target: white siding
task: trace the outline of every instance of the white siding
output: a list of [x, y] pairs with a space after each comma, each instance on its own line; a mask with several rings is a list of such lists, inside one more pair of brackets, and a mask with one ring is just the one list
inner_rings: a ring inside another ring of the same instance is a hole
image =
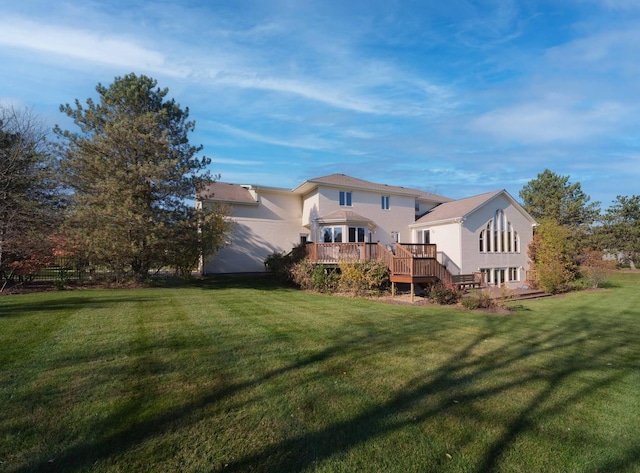
[[[378, 241], [384, 245], [393, 243], [392, 232], [399, 232], [401, 242], [411, 242], [411, 234], [409, 225], [415, 221], [415, 199], [411, 197], [345, 188], [321, 186], [316, 192], [304, 197], [304, 216], [314, 215], [316, 207], [318, 216], [324, 216], [338, 210], [350, 210], [374, 222], [376, 226], [372, 236], [373, 243]], [[341, 190], [352, 192], [352, 207], [339, 206], [339, 194]], [[390, 195], [390, 210], [383, 210], [381, 204], [382, 195]], [[311, 235], [317, 241], [318, 235]]]
[[459, 223], [450, 223], [430, 227], [431, 235], [430, 234], [431, 243], [437, 246], [438, 259], [448, 270], [451, 274], [455, 275], [462, 274], [461, 270], [462, 266], [462, 257], [460, 249], [461, 233], [461, 228]]
[[[516, 287], [524, 283], [525, 271], [528, 267], [527, 247], [532, 239], [533, 233], [532, 223], [502, 194], [468, 216], [463, 225], [462, 236], [462, 273], [471, 273], [481, 268], [499, 269], [517, 268], [520, 280], [509, 284], [510, 287]], [[479, 240], [480, 232], [485, 228], [488, 221], [494, 218], [496, 210], [502, 210], [514, 229], [518, 233], [519, 241], [519, 247], [517, 252], [479, 252]]]
[[247, 272], [265, 272], [264, 261], [267, 256], [276, 252], [287, 252], [300, 242], [300, 235], [309, 233], [301, 224], [301, 197], [297, 195], [258, 189], [259, 204], [255, 206], [249, 205], [232, 205], [232, 219], [237, 223], [231, 239], [231, 243], [205, 262], [204, 269], [204, 274]]

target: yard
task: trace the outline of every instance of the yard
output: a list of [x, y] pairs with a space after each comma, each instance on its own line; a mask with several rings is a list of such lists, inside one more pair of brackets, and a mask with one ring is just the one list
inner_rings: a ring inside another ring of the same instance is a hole
[[119, 290], [75, 290], [0, 297], [0, 472], [155, 471], [319, 471], [583, 472], [640, 471], [640, 273], [617, 273], [605, 289], [513, 304], [513, 314], [489, 314], [445, 307], [404, 305], [307, 293], [277, 286], [266, 279], [211, 280], [186, 286]]

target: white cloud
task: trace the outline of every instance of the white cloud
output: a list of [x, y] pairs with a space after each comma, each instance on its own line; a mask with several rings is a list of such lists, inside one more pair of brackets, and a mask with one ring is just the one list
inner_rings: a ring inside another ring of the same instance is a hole
[[218, 157], [210, 157], [213, 164], [225, 164], [229, 165], [248, 166], [252, 166], [261, 165], [265, 163], [261, 161], [249, 160], [233, 159]]
[[549, 50], [547, 56], [554, 66], [564, 71], [569, 72], [577, 66], [585, 72], [590, 68], [595, 73], [612, 70], [617, 76], [625, 71], [636, 73], [640, 70], [636, 61], [630, 61], [629, 58], [640, 54], [640, 31], [635, 23], [630, 26], [620, 22], [616, 28], [590, 34]]
[[103, 34], [99, 32], [82, 30], [35, 22], [18, 17], [4, 18], [0, 30], [0, 44], [7, 47], [24, 49], [45, 54], [53, 54], [57, 56], [123, 68], [134, 69], [140, 68], [173, 76], [184, 76], [186, 71], [169, 66], [163, 54], [157, 51], [144, 47], [135, 41], [125, 37]]
[[581, 1], [595, 4], [611, 10], [635, 10], [640, 9], [640, 2], [637, 0], [579, 0]]
[[491, 111], [480, 116], [471, 122], [471, 129], [481, 133], [487, 133], [505, 141], [530, 144], [559, 141], [587, 141], [599, 136], [608, 134], [616, 124], [622, 120], [626, 113], [624, 107], [615, 103], [603, 103], [587, 109], [571, 104], [566, 105], [541, 102], [530, 102]]
[[312, 135], [300, 136], [294, 139], [286, 139], [276, 138], [259, 133], [244, 130], [222, 123], [209, 122], [205, 123], [205, 127], [216, 130], [244, 139], [278, 146], [311, 150], [326, 150], [334, 148], [334, 143], [330, 141]]

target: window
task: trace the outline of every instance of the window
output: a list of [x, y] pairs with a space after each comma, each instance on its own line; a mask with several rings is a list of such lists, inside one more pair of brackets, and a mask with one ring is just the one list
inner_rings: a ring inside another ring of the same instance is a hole
[[352, 206], [352, 192], [348, 191], [340, 191], [339, 196], [339, 205], [342, 206]]
[[485, 276], [485, 280], [487, 284], [495, 285], [499, 287], [504, 283], [509, 282], [515, 282], [519, 281], [519, 269], [516, 267], [510, 267], [506, 269], [504, 268], [481, 268], [480, 270]]
[[390, 196], [381, 196], [381, 208], [384, 210], [389, 210], [390, 206]]
[[503, 210], [497, 210], [493, 219], [489, 220], [484, 229], [480, 233], [478, 238], [479, 248], [479, 252], [506, 253], [515, 253], [519, 252], [519, 238], [518, 234], [513, 228], [511, 223], [507, 220]]
[[419, 243], [430, 244], [430, 230], [424, 230], [420, 231], [419, 229], [418, 234], [418, 241]]
[[365, 228], [361, 227], [349, 227], [348, 230], [348, 242], [364, 242], [366, 233]]
[[325, 243], [338, 243], [342, 242], [342, 227], [324, 227], [322, 230], [322, 241]]

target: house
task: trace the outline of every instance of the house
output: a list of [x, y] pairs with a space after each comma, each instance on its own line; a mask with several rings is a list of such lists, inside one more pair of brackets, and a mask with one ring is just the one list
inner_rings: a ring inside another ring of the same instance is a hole
[[[382, 253], [389, 252], [388, 258], [435, 258], [453, 277], [483, 272], [487, 284], [516, 287], [523, 284], [528, 264], [526, 248], [531, 240], [535, 221], [505, 190], [501, 190], [457, 200], [411, 188], [374, 183], [339, 173], [307, 180], [293, 189], [215, 182], [199, 197], [204, 206], [217, 202], [227, 204], [236, 227], [228, 245], [212, 257], [203, 259], [202, 274], [257, 272], [266, 271], [263, 263], [267, 256], [276, 252], [287, 252], [298, 243], [308, 243], [322, 250], [322, 260], [339, 258], [338, 253], [328, 257], [330, 250], [362, 257], [383, 257]], [[418, 273], [412, 268], [406, 274], [409, 279], [397, 277], [400, 282], [414, 282]], [[442, 273], [426, 275], [422, 282], [443, 278]], [[381, 248], [372, 250], [372, 244]]]

